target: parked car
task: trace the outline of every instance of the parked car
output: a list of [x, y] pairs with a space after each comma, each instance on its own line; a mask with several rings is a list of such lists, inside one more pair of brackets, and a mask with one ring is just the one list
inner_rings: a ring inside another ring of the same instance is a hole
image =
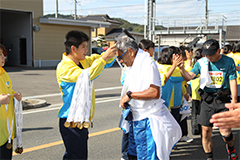
[[101, 54], [103, 52], [103, 48], [99, 47], [92, 47], [92, 54]]
[[[160, 55], [158, 55], [158, 46], [155, 46], [154, 59], [157, 60], [158, 60], [158, 59]], [[170, 46], [166, 45], [160, 45], [160, 52], [161, 52], [163, 48], [168, 48]]]

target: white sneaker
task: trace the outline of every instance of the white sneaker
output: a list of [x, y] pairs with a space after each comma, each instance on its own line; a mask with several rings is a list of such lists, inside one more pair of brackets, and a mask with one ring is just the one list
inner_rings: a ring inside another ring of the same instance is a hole
[[215, 130], [219, 129], [219, 127], [217, 127], [213, 126], [212, 129]]
[[193, 139], [189, 137], [185, 136], [183, 136], [180, 140], [181, 142], [185, 142], [189, 143], [193, 141]]

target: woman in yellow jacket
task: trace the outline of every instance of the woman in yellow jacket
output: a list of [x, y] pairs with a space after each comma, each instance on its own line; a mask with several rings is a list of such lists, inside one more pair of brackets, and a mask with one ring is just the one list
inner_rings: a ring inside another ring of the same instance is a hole
[[[11, 144], [15, 136], [16, 126], [14, 118], [15, 117], [14, 110], [14, 96], [17, 100], [21, 101], [22, 97], [21, 93], [16, 93], [12, 88], [12, 83], [7, 73], [3, 68], [3, 67], [5, 63], [5, 58], [4, 54], [5, 48], [1, 43], [0, 45], [0, 159], [12, 159], [12, 145], [7, 147], [8, 141], [10, 137], [11, 140]], [[9, 121], [8, 125], [7, 123], [7, 118]]]
[[240, 102], [240, 42], [235, 42], [233, 45], [231, 59], [232, 57], [234, 61], [236, 66], [237, 77], [238, 93], [237, 102]]

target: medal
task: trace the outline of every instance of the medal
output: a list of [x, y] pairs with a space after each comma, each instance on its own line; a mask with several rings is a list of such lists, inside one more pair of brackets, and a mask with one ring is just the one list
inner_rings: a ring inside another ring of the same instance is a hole
[[90, 123], [88, 122], [84, 122], [83, 125], [84, 128], [88, 129], [90, 127]]
[[70, 122], [67, 122], [67, 120], [64, 124], [65, 127], [68, 128], [70, 127]]
[[7, 149], [11, 149], [12, 148], [12, 144], [11, 143], [7, 143], [6, 147]]
[[83, 124], [79, 122], [78, 123], [77, 127], [81, 130], [83, 128]]
[[76, 128], [77, 124], [78, 123], [73, 122], [72, 123], [71, 127], [74, 128]]
[[[92, 92], [93, 86], [92, 82], [90, 78], [90, 68], [86, 68], [88, 69], [84, 69], [80, 75], [78, 76], [73, 92], [71, 100], [71, 103], [69, 108], [69, 112], [67, 116], [67, 122], [71, 122], [70, 125], [70, 127], [74, 128], [76, 127], [80, 129], [85, 128], [90, 128], [91, 124], [90, 125], [91, 118], [92, 118], [94, 114], [92, 108], [93, 110], [92, 103]], [[75, 124], [72, 123], [75, 122]]]
[[6, 111], [7, 115], [7, 123], [8, 135], [9, 133], [8, 138], [8, 143], [6, 144], [6, 148], [9, 149], [11, 149], [12, 148], [11, 139], [13, 129], [14, 121], [14, 115], [13, 115], [11, 124], [11, 128], [10, 125], [8, 115], [8, 104], [5, 104]]
[[21, 147], [19, 147], [15, 149], [15, 152], [19, 154], [21, 154], [23, 152], [23, 148]]

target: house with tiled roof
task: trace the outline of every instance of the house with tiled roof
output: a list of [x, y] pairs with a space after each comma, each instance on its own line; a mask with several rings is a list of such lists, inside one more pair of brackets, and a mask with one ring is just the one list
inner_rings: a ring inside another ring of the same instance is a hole
[[[104, 36], [104, 37], [106, 40], [106, 41], [110, 43], [110, 45], [114, 44], [115, 42], [123, 36], [127, 36], [126, 35], [123, 31], [123, 28], [116, 28], [114, 29], [113, 29]], [[140, 40], [144, 38], [144, 34], [142, 33], [140, 33], [128, 31], [135, 39], [135, 40], [137, 43], [141, 41]]]
[[113, 29], [115, 28], [119, 28], [119, 27], [122, 23], [122, 22], [115, 20], [111, 18], [106, 14], [100, 14], [98, 15], [90, 15], [82, 17], [81, 17], [78, 19], [83, 21], [100, 22], [106, 22], [110, 23], [110, 26], [108, 27], [103, 27], [105, 26], [101, 27], [97, 28], [97, 27], [92, 29], [92, 37], [96, 37], [100, 34], [101, 35], [105, 35]]
[[[111, 24], [107, 27], [97, 27], [92, 29], [92, 36], [94, 40], [94, 37], [99, 37], [97, 36], [102, 35], [106, 40], [106, 42], [108, 46], [112, 46], [117, 40], [126, 34], [123, 32], [123, 28], [120, 28], [120, 25], [123, 24], [122, 22], [115, 20], [111, 18], [106, 14], [101, 14], [97, 15], [90, 15], [82, 17], [79, 18], [81, 19], [79, 20], [91, 22], [89, 21], [98, 22], [106, 22]], [[136, 40], [138, 43], [141, 39], [145, 38], [144, 37], [143, 33], [129, 32]]]

